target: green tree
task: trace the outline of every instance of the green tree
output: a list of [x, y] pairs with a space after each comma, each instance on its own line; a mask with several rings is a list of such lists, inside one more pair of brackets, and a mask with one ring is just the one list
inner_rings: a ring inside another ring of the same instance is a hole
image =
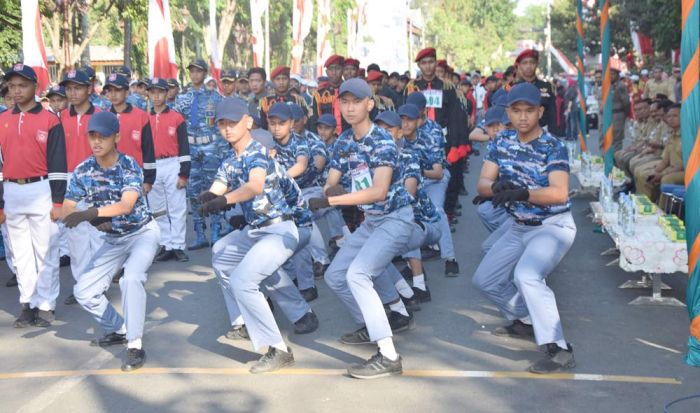
[[0, 10], [3, 10], [0, 14], [0, 67], [6, 67], [19, 60], [19, 51], [22, 47], [21, 19], [19, 2], [11, 0], [0, 0]]

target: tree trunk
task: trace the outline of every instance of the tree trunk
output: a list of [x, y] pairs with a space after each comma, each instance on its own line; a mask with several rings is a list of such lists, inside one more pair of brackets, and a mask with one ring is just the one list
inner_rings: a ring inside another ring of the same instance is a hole
[[[80, 32], [81, 34], [80, 38], [81, 42], [85, 40], [89, 34], [90, 28], [89, 21], [89, 17], [87, 11], [80, 14], [81, 18], [81, 25]], [[86, 46], [81, 55], [81, 60], [82, 66], [91, 66], [90, 46]]]
[[128, 18], [124, 20], [124, 66], [131, 68], [132, 43], [132, 20]]

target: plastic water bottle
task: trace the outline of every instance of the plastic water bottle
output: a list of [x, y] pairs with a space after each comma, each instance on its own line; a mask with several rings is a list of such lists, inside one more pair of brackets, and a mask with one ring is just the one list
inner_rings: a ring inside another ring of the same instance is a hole
[[625, 207], [624, 206], [625, 204], [624, 199], [626, 195], [626, 194], [622, 193], [619, 195], [618, 202], [618, 211], [617, 222], [618, 226], [622, 226], [624, 221], [624, 211]]
[[591, 174], [591, 161], [590, 156], [588, 152], [584, 152], [581, 156], [581, 165], [582, 175], [587, 178], [590, 178]]
[[627, 197], [625, 202], [626, 204], [626, 209], [624, 225], [623, 230], [625, 235], [630, 236], [634, 236], [634, 209], [633, 202], [631, 198]]

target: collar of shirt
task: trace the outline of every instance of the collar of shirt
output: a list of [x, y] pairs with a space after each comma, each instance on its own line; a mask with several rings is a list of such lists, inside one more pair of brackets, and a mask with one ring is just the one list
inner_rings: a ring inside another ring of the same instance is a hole
[[164, 114], [169, 112], [170, 110], [170, 109], [167, 105], [164, 110], [158, 113], [155, 112], [155, 108], [151, 108], [150, 113], [151, 115]]
[[[89, 107], [88, 109], [83, 115], [87, 114], [90, 115], [94, 114], [95, 110], [95, 108], [93, 104], [91, 103], [89, 103]], [[73, 105], [70, 105], [69, 114], [72, 117], [77, 116], [78, 114], [75, 109]]]
[[[41, 104], [37, 102], [35, 106], [31, 109], [27, 111], [25, 112], [35, 114], [40, 113], [43, 108]], [[15, 105], [13, 109], [13, 114], [17, 114], [21, 112], [18, 105]]]
[[111, 112], [116, 114], [119, 113], [129, 113], [131, 112], [133, 107], [132, 106], [130, 103], [126, 103], [126, 108], [121, 112], [117, 112], [113, 104], [110, 109]]

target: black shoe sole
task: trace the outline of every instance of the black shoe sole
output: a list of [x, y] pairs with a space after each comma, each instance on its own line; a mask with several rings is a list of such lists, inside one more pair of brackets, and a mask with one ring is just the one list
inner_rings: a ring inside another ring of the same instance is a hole
[[210, 247], [210, 243], [207, 242], [207, 243], [194, 246], [188, 246], [188, 251], [193, 251], [208, 248]]
[[534, 366], [530, 366], [527, 370], [529, 373], [541, 375], [552, 374], [554, 374], [567, 371], [572, 369], [576, 367], [576, 363], [575, 360], [571, 362], [561, 366], [553, 370], [544, 371], [540, 371], [534, 370], [531, 368]]
[[90, 341], [90, 346], [94, 347], [98, 347], [105, 348], [117, 345], [123, 345], [128, 343], [128, 341], [125, 337], [125, 339], [117, 341], [103, 342], [99, 342], [95, 340]]
[[292, 366], [295, 364], [295, 360], [291, 360], [274, 369], [267, 370], [261, 371], [253, 371], [253, 368], [249, 369], [250, 374], [261, 374], [273, 372], [284, 368]]
[[128, 372], [136, 370], [144, 366], [146, 360], [146, 356], [145, 355], [142, 361], [142, 362], [137, 365], [133, 365], [125, 364], [122, 365], [121, 370], [125, 372]]
[[359, 374], [352, 374], [348, 368], [348, 373], [352, 378], [368, 380], [372, 379], [376, 379], [386, 377], [398, 375], [400, 375], [403, 373], [402, 369], [398, 371], [391, 371], [383, 373], [366, 376]]

